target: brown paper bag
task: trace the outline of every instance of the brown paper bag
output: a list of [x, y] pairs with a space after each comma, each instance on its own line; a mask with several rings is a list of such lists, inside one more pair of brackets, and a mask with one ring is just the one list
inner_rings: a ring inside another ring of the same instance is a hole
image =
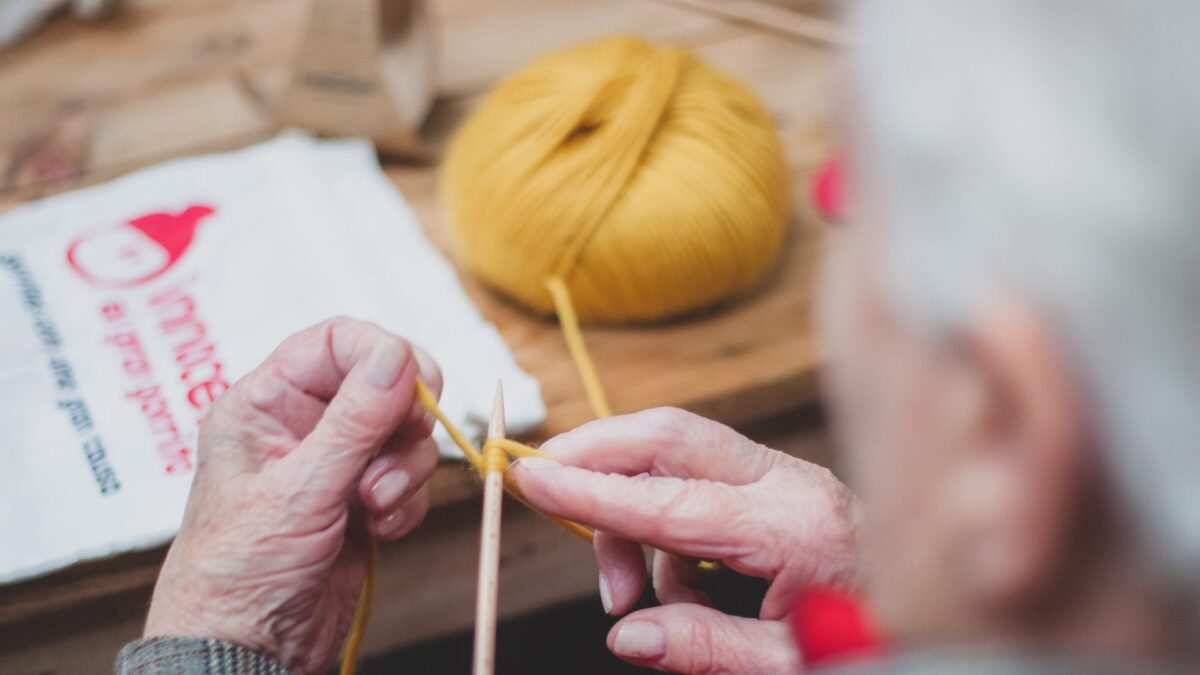
[[416, 132], [428, 113], [435, 95], [433, 33], [423, 0], [311, 0], [310, 15], [292, 72], [282, 93], [269, 105], [281, 126], [297, 126], [328, 136], [369, 136], [381, 153], [420, 159], [426, 155]]

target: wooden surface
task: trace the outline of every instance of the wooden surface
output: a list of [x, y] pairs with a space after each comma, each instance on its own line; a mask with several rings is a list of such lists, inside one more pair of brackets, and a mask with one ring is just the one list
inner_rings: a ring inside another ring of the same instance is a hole
[[[434, 0], [429, 7], [439, 38], [439, 99], [421, 135], [437, 157], [453, 129], [494, 81], [542, 52], [619, 31], [689, 46], [716, 65], [746, 82], [765, 100], [783, 134], [795, 187], [794, 229], [780, 262], [760, 288], [713, 311], [661, 325], [586, 329], [586, 336], [617, 413], [661, 405], [679, 405], [739, 426], [777, 415], [814, 400], [818, 355], [809, 330], [809, 281], [819, 238], [803, 203], [809, 172], [829, 154], [835, 64], [829, 45], [689, 5], [704, 0]], [[232, 148], [269, 137], [277, 130], [260, 99], [279, 90], [301, 34], [304, 0], [128, 0], [125, 11], [110, 22], [88, 27], [64, 16], [19, 48], [0, 53], [0, 208], [105, 179], [172, 156]], [[113, 646], [134, 635], [164, 552], [156, 550], [85, 565], [39, 580], [0, 589], [0, 672], [104, 672]], [[478, 484], [456, 465], [435, 474], [433, 527], [384, 550], [377, 611], [366, 644], [367, 653], [469, 626], [478, 528]], [[501, 614], [510, 615], [594, 591], [595, 570], [586, 547], [513, 506], [506, 507]], [[540, 379], [548, 408], [544, 437], [589, 419], [586, 401], [555, 323], [534, 319], [462, 274], [464, 286], [488, 319], [496, 323], [522, 366]], [[446, 249], [433, 165], [387, 164], [384, 169], [414, 207], [433, 239]], [[805, 28], [836, 35], [825, 1], [772, 0], [767, 10], [793, 12]], [[779, 421], [764, 434], [794, 441], [795, 432]]]

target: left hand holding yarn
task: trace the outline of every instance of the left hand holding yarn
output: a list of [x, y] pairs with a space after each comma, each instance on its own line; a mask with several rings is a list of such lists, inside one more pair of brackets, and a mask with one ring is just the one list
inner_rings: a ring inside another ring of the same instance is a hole
[[369, 538], [396, 539], [419, 525], [430, 503], [425, 484], [437, 464], [437, 450], [430, 438], [433, 422], [413, 393], [418, 375], [439, 393], [442, 379], [434, 362], [416, 347], [372, 324], [335, 318], [290, 337], [264, 363], [216, 400], [201, 428], [197, 468], [183, 522], [158, 580], [145, 629], [145, 636], [196, 636], [233, 642], [273, 657], [295, 674], [325, 672], [335, 660], [349, 628], [363, 583]]
[[[685, 673], [731, 672], [796, 673], [799, 659], [782, 622], [797, 587], [814, 584], [852, 587], [858, 574], [854, 543], [859, 507], [856, 498], [828, 470], [755, 443], [723, 425], [680, 410], [660, 409], [594, 421], [549, 441], [540, 449], [561, 459], [564, 464], [530, 458], [518, 460], [510, 470], [525, 498], [542, 511], [596, 528], [595, 547], [600, 573], [600, 593], [607, 612], [618, 615], [631, 611], [648, 579], [640, 542], [656, 547], [652, 579], [661, 607], [637, 611], [618, 623], [609, 635], [609, 647], [624, 660], [662, 670]], [[734, 571], [772, 581], [757, 620], [728, 616], [711, 608], [708, 598], [694, 587], [697, 559], [719, 560]]]

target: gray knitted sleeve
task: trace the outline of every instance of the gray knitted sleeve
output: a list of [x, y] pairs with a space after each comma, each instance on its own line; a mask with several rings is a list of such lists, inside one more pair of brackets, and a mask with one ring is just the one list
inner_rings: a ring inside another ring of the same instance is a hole
[[115, 667], [115, 675], [288, 675], [287, 670], [266, 656], [235, 644], [213, 639], [194, 637], [152, 637], [137, 640], [126, 645], [117, 656]]

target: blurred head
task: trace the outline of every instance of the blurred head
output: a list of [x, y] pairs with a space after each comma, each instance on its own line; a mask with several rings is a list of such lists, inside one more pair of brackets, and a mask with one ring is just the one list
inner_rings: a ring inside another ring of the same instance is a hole
[[1186, 0], [1140, 3], [1117, 0], [1002, 0], [968, 3], [957, 0], [860, 0], [851, 13], [857, 47], [848, 55], [853, 104], [849, 110], [855, 217], [831, 236], [822, 289], [821, 328], [829, 358], [828, 389], [854, 483], [869, 511], [863, 542], [872, 604], [892, 633], [910, 639], [1010, 639], [1069, 643], [1134, 649], [1189, 640], [1200, 595], [1200, 73], [1200, 4]]

